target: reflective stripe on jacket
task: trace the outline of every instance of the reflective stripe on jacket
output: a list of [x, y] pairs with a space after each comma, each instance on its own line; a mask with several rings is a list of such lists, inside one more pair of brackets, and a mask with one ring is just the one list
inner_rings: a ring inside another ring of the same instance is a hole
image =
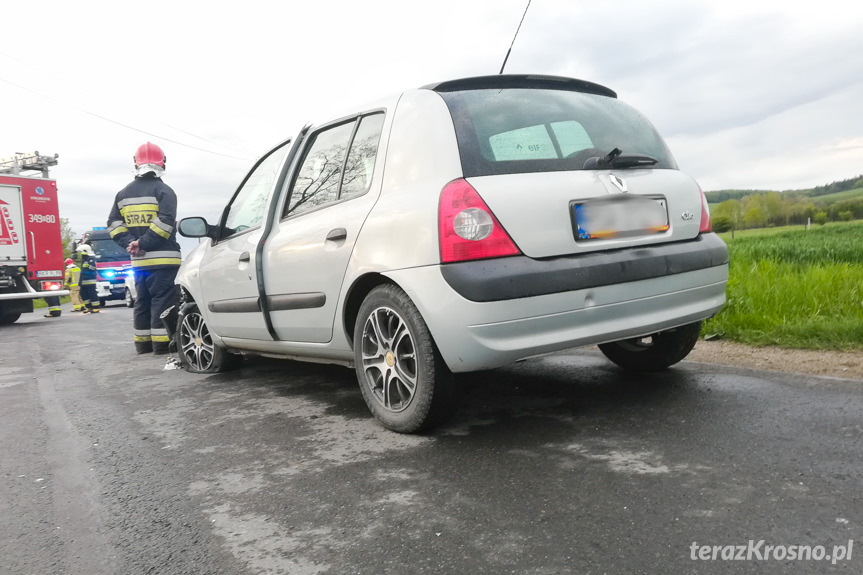
[[80, 284], [83, 285], [95, 285], [97, 280], [96, 261], [92, 261], [89, 255], [84, 254], [81, 261]]
[[176, 218], [177, 204], [175, 192], [151, 172], [137, 177], [116, 195], [109, 217], [107, 227], [112, 239], [125, 249], [133, 241], [137, 240], [142, 253], [131, 258], [133, 267], [150, 269], [179, 266], [181, 262], [180, 247], [176, 240]]
[[81, 269], [74, 265], [67, 268], [65, 274], [65, 278], [64, 282], [66, 286], [73, 287], [78, 287], [81, 273]]

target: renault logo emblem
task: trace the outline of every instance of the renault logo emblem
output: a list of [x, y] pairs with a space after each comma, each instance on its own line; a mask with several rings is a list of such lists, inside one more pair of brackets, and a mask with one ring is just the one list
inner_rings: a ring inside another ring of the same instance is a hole
[[616, 187], [623, 193], [629, 192], [626, 183], [623, 179], [618, 176], [612, 174], [609, 177], [610, 182]]

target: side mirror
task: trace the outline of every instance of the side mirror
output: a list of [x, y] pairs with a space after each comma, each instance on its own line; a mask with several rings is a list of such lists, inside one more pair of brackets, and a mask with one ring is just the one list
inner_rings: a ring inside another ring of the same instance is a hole
[[178, 226], [178, 231], [182, 236], [192, 238], [200, 238], [209, 236], [210, 228], [205, 218], [201, 217], [188, 217], [180, 220]]

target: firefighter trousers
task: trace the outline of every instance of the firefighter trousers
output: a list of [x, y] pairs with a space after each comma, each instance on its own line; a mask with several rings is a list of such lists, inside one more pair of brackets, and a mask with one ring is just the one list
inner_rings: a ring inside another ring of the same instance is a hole
[[96, 280], [90, 280], [91, 283], [82, 283], [80, 286], [80, 292], [82, 304], [85, 309], [85, 312], [98, 313], [100, 309], [100, 299], [97, 294], [96, 285]]
[[44, 299], [48, 306], [48, 312], [45, 317], [61, 317], [61, 305], [60, 298], [56, 296], [53, 297], [45, 297]]
[[149, 270], [136, 268], [135, 272], [137, 296], [135, 303], [133, 320], [135, 349], [139, 353], [153, 352], [157, 354], [168, 353], [169, 337], [168, 332], [160, 317], [163, 312], [177, 303], [178, 288], [174, 283], [178, 267], [173, 267]]
[[69, 286], [71, 303], [73, 307], [72, 311], [82, 311], [85, 307], [82, 301], [80, 291], [80, 286], [76, 285]]

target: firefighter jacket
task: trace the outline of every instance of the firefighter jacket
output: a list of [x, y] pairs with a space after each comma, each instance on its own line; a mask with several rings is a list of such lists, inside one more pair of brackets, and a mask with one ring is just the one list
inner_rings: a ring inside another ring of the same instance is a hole
[[81, 263], [80, 281], [81, 285], [95, 285], [97, 281], [97, 273], [95, 260], [86, 254], [82, 254]]
[[180, 247], [176, 240], [176, 222], [177, 202], [175, 192], [152, 172], [137, 177], [117, 194], [109, 216], [107, 228], [113, 240], [125, 249], [133, 241], [137, 240], [139, 248], [144, 252], [131, 257], [133, 267], [140, 269], [156, 269], [180, 266], [181, 260]]
[[77, 265], [72, 264], [67, 267], [65, 273], [65, 278], [64, 282], [65, 286], [71, 288], [78, 287], [81, 274], [81, 269], [76, 266]]

